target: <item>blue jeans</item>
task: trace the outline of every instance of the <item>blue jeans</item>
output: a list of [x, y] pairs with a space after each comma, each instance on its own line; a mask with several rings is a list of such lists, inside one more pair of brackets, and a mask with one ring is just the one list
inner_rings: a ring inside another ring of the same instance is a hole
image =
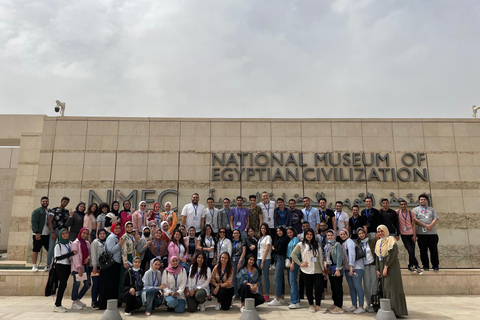
[[290, 287], [290, 292], [291, 300], [291, 304], [300, 303], [299, 289], [298, 284], [298, 279], [299, 265], [298, 265], [293, 262], [290, 262], [294, 264], [294, 271], [290, 271], [290, 268], [287, 269], [288, 278]]
[[159, 307], [162, 303], [163, 301], [163, 297], [157, 297], [157, 295], [158, 289], [154, 288], [151, 288], [146, 291], [146, 299], [145, 312], [151, 313], [155, 305], [155, 307]]
[[286, 255], [281, 255], [275, 254], [275, 272], [274, 277], [275, 293], [275, 297], [279, 298], [280, 296], [285, 294], [285, 280], [284, 276], [285, 264]]
[[185, 269], [187, 275], [189, 274], [190, 266], [191, 265], [187, 262], [185, 263], [180, 261], [179, 264], [181, 266]]
[[175, 297], [170, 296], [166, 296], [168, 297], [165, 297], [166, 303], [168, 307], [173, 308], [175, 309], [175, 313], [183, 313], [185, 310], [186, 301], [183, 299], [179, 299]]
[[247, 231], [242, 231], [241, 234], [241, 239], [243, 239], [247, 238], [248, 234], [247, 235]]
[[[271, 259], [265, 259], [264, 264], [264, 269], [262, 270], [262, 274], [265, 285], [265, 293], [263, 290], [262, 283], [260, 280], [259, 284], [259, 288], [258, 289], [260, 294], [263, 294], [268, 295], [270, 290], [269, 270], [270, 265], [271, 263]], [[257, 259], [257, 264], [258, 268], [260, 268], [262, 260], [261, 259]]]
[[[92, 288], [91, 292], [92, 302], [97, 302], [98, 297], [99, 293], [99, 290], [100, 276], [93, 276], [91, 277], [92, 283]], [[104, 272], [106, 271], [105, 269]]]
[[86, 266], [85, 268], [85, 272], [87, 276], [87, 280], [84, 280], [83, 283], [84, 284], [81, 290], [79, 291], [80, 286], [80, 282], [76, 280], [76, 275], [79, 273], [75, 271], [72, 272], [74, 282], [73, 285], [72, 290], [72, 294], [71, 296], [73, 301], [79, 300], [83, 297], [90, 287], [91, 285], [91, 271], [90, 267]]
[[349, 290], [352, 303], [353, 306], [357, 306], [357, 297], [358, 295], [359, 307], [363, 307], [364, 303], [364, 291], [362, 286], [362, 282], [364, 271], [363, 269], [354, 269], [355, 274], [357, 275], [350, 275], [350, 272], [345, 272], [346, 279], [349, 287]]
[[[49, 239], [49, 247], [47, 257], [47, 265], [51, 265], [51, 263], [53, 259], [54, 254], [54, 250], [56, 243], [57, 239], [53, 240], [50, 234]], [[57, 238], [59, 237], [59, 231], [54, 231]]]

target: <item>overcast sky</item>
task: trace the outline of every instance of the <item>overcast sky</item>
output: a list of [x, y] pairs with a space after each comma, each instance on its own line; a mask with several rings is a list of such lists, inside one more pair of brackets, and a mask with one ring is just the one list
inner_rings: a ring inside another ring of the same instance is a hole
[[397, 0], [275, 1], [267, 0], [219, 1], [65, 0], [34, 1], [0, 0], [0, 113], [30, 113], [55, 115], [53, 108], [57, 99], [67, 103], [66, 115], [166, 117], [327, 117], [332, 118], [407, 117], [472, 118], [472, 105], [480, 105], [480, 1], [476, 0]]

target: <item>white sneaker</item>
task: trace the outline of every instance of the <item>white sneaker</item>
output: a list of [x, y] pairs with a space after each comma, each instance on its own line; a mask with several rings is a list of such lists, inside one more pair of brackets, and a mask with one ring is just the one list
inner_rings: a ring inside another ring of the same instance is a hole
[[272, 301], [268, 303], [268, 306], [280, 306], [282, 305], [279, 300], [275, 299], [272, 299]]
[[300, 307], [296, 305], [298, 304], [291, 304], [287, 307], [290, 309], [297, 309]]
[[285, 304], [286, 302], [284, 298], [282, 299], [281, 297], [280, 300], [279, 300], [281, 304]]
[[346, 309], [345, 311], [348, 312], [352, 312], [356, 310], [357, 308], [356, 307], [352, 305], [351, 307]]
[[366, 312], [364, 308], [362, 307], [357, 308], [355, 311], [352, 312], [355, 314], [359, 314], [364, 313]]
[[131, 312], [124, 312], [124, 315], [127, 316], [131, 316]]
[[63, 313], [67, 312], [67, 309], [65, 307], [61, 306], [58, 307], [56, 306], [53, 307], [53, 312]]
[[300, 303], [297, 303], [295, 304], [297, 308], [301, 308], [301, 307]]
[[37, 272], [38, 270], [38, 269], [37, 265], [33, 265], [32, 268], [31, 272], [32, 271], [33, 272]]
[[48, 272], [49, 270], [50, 272], [50, 265], [46, 265], [44, 268], [44, 271]]
[[205, 304], [203, 303], [199, 305], [200, 309], [200, 311], [205, 311]]
[[240, 309], [241, 313], [243, 313], [245, 308], [243, 305]]
[[71, 309], [74, 310], [82, 310], [83, 308], [81, 305], [75, 302], [73, 302], [72, 305]]
[[78, 299], [77, 304], [78, 304], [83, 307], [85, 307], [83, 308], [87, 307], [85, 303], [84, 303], [79, 300]]
[[221, 304], [219, 303], [217, 303], [215, 309], [217, 311], [219, 311], [221, 308]]

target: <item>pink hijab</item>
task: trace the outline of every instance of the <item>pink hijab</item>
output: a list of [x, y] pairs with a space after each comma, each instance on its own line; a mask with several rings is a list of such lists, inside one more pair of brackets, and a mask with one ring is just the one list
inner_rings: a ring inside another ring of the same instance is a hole
[[77, 237], [80, 243], [80, 246], [82, 254], [82, 259], [84, 262], [86, 258], [89, 257], [87, 241], [81, 238], [81, 236], [84, 230], [88, 230], [88, 229], [84, 227], [85, 228], [80, 229], [79, 233]]
[[176, 275], [177, 275], [182, 272], [183, 267], [179, 265], [175, 268], [174, 269], [171, 265], [172, 260], [175, 258], [179, 261], [179, 258], [177, 256], [173, 255], [174, 256], [169, 257], [169, 264], [167, 268], [165, 270], [169, 273]]

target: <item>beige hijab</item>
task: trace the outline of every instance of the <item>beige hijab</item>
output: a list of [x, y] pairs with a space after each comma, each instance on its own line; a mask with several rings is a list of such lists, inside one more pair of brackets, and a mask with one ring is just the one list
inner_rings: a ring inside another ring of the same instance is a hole
[[379, 225], [377, 228], [377, 232], [379, 228], [380, 229], [383, 230], [386, 236], [386, 237], [377, 240], [375, 250], [375, 254], [378, 256], [386, 257], [391, 249], [392, 249], [396, 241], [395, 237], [391, 236], [388, 236], [389, 232], [388, 228], [384, 225]]

